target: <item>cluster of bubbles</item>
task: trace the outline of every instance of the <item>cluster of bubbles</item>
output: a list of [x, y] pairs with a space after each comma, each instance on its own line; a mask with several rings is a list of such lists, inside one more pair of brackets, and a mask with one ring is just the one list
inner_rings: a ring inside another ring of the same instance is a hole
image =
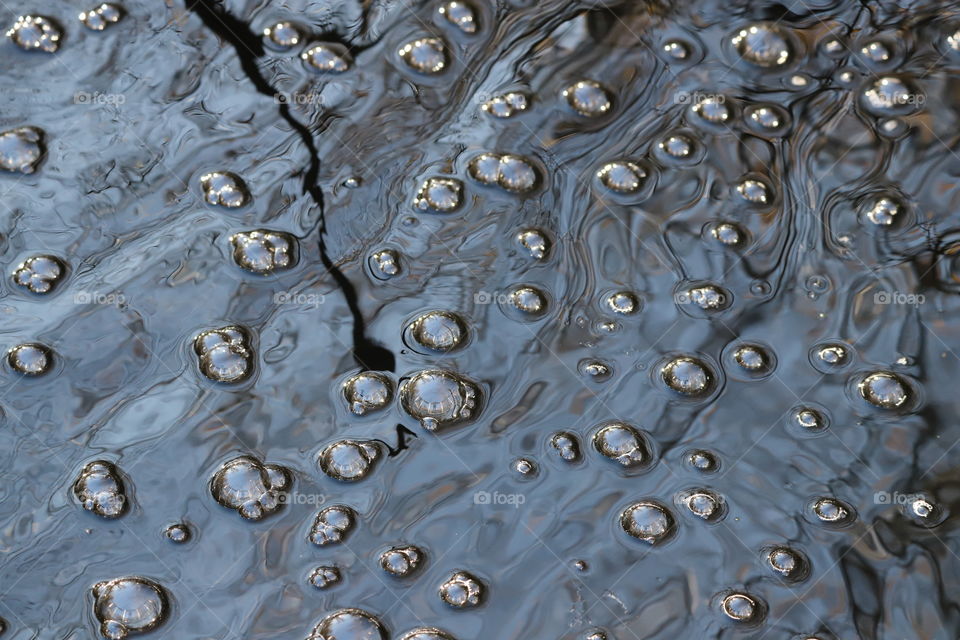
[[199, 367], [204, 376], [215, 382], [234, 383], [245, 379], [252, 373], [254, 357], [246, 330], [236, 326], [232, 325], [205, 331], [196, 336], [193, 343], [194, 350], [199, 360]]
[[480, 401], [480, 389], [475, 383], [451, 371], [435, 369], [418, 372], [401, 383], [399, 395], [402, 408], [412, 417], [418, 420], [423, 428], [432, 431], [472, 419]]
[[214, 499], [224, 507], [237, 511], [244, 519], [256, 521], [280, 509], [284, 501], [283, 497], [291, 483], [291, 476], [285, 468], [274, 465], [265, 464], [250, 456], [240, 456], [225, 463], [215, 472], [210, 481], [210, 490]]
[[201, 187], [205, 201], [209, 204], [229, 208], [238, 208], [248, 203], [251, 198], [245, 183], [239, 176], [234, 173], [226, 171], [213, 171], [203, 174], [200, 178]]
[[517, 155], [486, 152], [478, 155], [471, 159], [468, 165], [468, 172], [472, 178], [483, 184], [492, 185], [497, 185], [508, 191], [519, 193], [530, 191], [537, 183], [537, 173], [533, 166], [525, 159]]
[[314, 545], [322, 546], [339, 543], [347, 536], [354, 526], [356, 521], [356, 514], [351, 508], [343, 505], [331, 505], [321, 510], [316, 516], [309, 533], [309, 539]]
[[38, 167], [44, 155], [43, 140], [44, 135], [41, 129], [30, 126], [26, 126], [0, 132], [0, 168], [6, 171], [27, 174], [33, 173]]
[[381, 554], [379, 561], [381, 568], [390, 575], [397, 577], [406, 577], [412, 574], [420, 565], [424, 557], [422, 550], [415, 546], [409, 545], [390, 548]]
[[112, 463], [102, 460], [96, 460], [85, 465], [81, 471], [73, 486], [74, 494], [84, 509], [104, 518], [118, 518], [124, 513], [127, 507], [127, 498], [123, 481], [119, 471]]
[[51, 255], [37, 255], [27, 259], [18, 266], [13, 274], [13, 281], [19, 286], [33, 293], [40, 294], [51, 293], [65, 273], [66, 268], [62, 261]]
[[154, 629], [162, 623], [168, 614], [169, 607], [168, 598], [162, 586], [152, 580], [142, 577], [122, 577], [98, 583], [92, 587], [94, 599], [94, 613], [100, 625], [100, 634], [108, 640], [122, 640], [130, 635], [140, 634]]
[[248, 271], [259, 274], [269, 274], [275, 271], [291, 268], [295, 261], [296, 239], [288, 233], [260, 229], [247, 232], [242, 232], [232, 235], [229, 239], [233, 249], [233, 258], [240, 267]]
[[371, 472], [375, 463], [380, 456], [380, 450], [378, 444], [374, 442], [347, 440], [341, 440], [329, 445], [322, 450], [318, 458], [318, 465], [323, 473], [334, 479], [347, 482], [361, 480]]

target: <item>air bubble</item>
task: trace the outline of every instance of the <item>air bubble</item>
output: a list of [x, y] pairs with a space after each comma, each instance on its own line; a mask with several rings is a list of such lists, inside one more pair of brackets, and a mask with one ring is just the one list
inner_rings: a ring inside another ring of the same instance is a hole
[[792, 47], [788, 37], [782, 29], [773, 23], [757, 23], [748, 26], [735, 33], [731, 39], [732, 44], [742, 59], [760, 67], [767, 68], [782, 67], [790, 61], [793, 54]]
[[86, 464], [73, 485], [74, 494], [84, 509], [102, 517], [111, 519], [120, 517], [126, 510], [127, 500], [123, 481], [119, 472], [115, 466], [109, 462], [102, 460], [98, 460]]
[[423, 552], [415, 546], [407, 545], [409, 546], [402, 546], [394, 547], [382, 553], [379, 559], [379, 563], [382, 569], [389, 574], [396, 577], [406, 577], [410, 575], [417, 569], [423, 558]]
[[236, 208], [242, 206], [248, 202], [250, 198], [249, 193], [242, 179], [234, 173], [222, 171], [208, 172], [201, 176], [200, 180], [205, 199], [208, 204], [222, 206], [229, 208]]
[[849, 508], [840, 501], [829, 497], [817, 498], [813, 503], [812, 508], [813, 513], [821, 522], [829, 524], [842, 524], [847, 522], [852, 519], [852, 514]]
[[741, 623], [748, 623], [753, 622], [761, 617], [763, 608], [761, 603], [753, 596], [743, 593], [730, 593], [722, 598], [721, 603], [721, 610], [727, 617], [736, 622]]
[[745, 124], [750, 131], [759, 136], [776, 137], [786, 135], [791, 125], [791, 118], [789, 113], [782, 107], [770, 104], [759, 104], [746, 107], [743, 115]]
[[229, 509], [236, 510], [244, 519], [256, 521], [280, 509], [283, 503], [285, 493], [291, 483], [289, 472], [281, 466], [267, 465], [250, 456], [240, 456], [225, 463], [215, 472], [210, 482], [210, 491], [216, 501], [221, 505]]
[[380, 455], [379, 449], [376, 443], [371, 442], [348, 440], [341, 440], [330, 445], [323, 449], [318, 458], [318, 464], [321, 470], [328, 476], [334, 479], [347, 482], [361, 480], [369, 474]]
[[161, 624], [167, 615], [168, 601], [165, 591], [158, 583], [143, 577], [124, 577], [98, 583], [91, 588], [95, 599], [94, 612], [100, 626], [100, 634], [109, 640], [122, 640], [129, 635], [142, 633], [152, 630]]
[[937, 526], [945, 521], [948, 515], [944, 509], [938, 504], [934, 500], [931, 496], [924, 494], [914, 494], [900, 507], [903, 514], [909, 518], [916, 524], [922, 527], [931, 528]]
[[908, 79], [895, 76], [883, 76], [868, 83], [864, 88], [861, 94], [861, 103], [866, 110], [874, 115], [881, 116], [904, 115], [915, 112], [925, 102], [925, 97]]
[[597, 451], [605, 457], [616, 462], [625, 467], [632, 468], [645, 464], [650, 458], [649, 449], [641, 433], [631, 425], [619, 422], [612, 422], [600, 427], [593, 437], [593, 444]]
[[516, 236], [516, 241], [530, 257], [536, 260], [544, 260], [549, 254], [551, 247], [550, 239], [541, 231], [537, 229], [526, 229], [519, 232]]
[[677, 159], [682, 159], [690, 157], [693, 153], [695, 143], [687, 135], [676, 133], [667, 136], [658, 143], [658, 148], [667, 155]]
[[422, 211], [449, 212], [456, 210], [462, 204], [463, 192], [463, 185], [458, 179], [433, 177], [427, 179], [421, 186], [415, 198], [414, 203], [415, 208]]
[[401, 636], [400, 640], [456, 640], [454, 637], [446, 632], [434, 627], [420, 627], [410, 631]]
[[295, 261], [296, 239], [288, 233], [260, 229], [252, 231], [236, 233], [229, 238], [233, 249], [233, 257], [238, 266], [248, 271], [259, 274], [269, 274], [275, 271], [291, 268]]
[[538, 316], [544, 314], [547, 308], [547, 300], [545, 295], [540, 291], [534, 287], [526, 285], [519, 285], [512, 288], [508, 295], [508, 302], [512, 307], [525, 314], [532, 316]]
[[44, 150], [42, 145], [43, 131], [34, 127], [21, 127], [0, 132], [0, 168], [7, 171], [28, 174], [33, 173], [39, 165], [44, 155]]
[[249, 376], [253, 368], [253, 355], [246, 332], [239, 327], [231, 325], [202, 332], [194, 340], [194, 350], [199, 360], [199, 368], [206, 377], [216, 382], [233, 383], [241, 381]]
[[309, 583], [316, 588], [321, 590], [329, 588], [333, 586], [341, 581], [341, 575], [339, 569], [334, 566], [319, 566], [312, 571], [308, 578]]
[[14, 283], [32, 293], [41, 294], [49, 293], [54, 289], [65, 273], [66, 269], [64, 264], [58, 258], [48, 255], [37, 255], [29, 258], [19, 265], [12, 275]]
[[387, 280], [401, 273], [400, 256], [398, 252], [392, 249], [383, 249], [372, 254], [369, 260], [372, 272], [377, 279], [383, 280]]
[[464, 571], [456, 571], [439, 587], [439, 595], [444, 602], [455, 608], [464, 608], [477, 606], [484, 596], [484, 588], [482, 583], [474, 576]]
[[169, 525], [164, 532], [164, 535], [171, 541], [178, 544], [183, 544], [189, 541], [192, 536], [189, 526], [182, 523]]
[[468, 171], [472, 178], [484, 184], [491, 185], [495, 184], [511, 192], [521, 193], [529, 191], [537, 184], [538, 178], [536, 170], [526, 159], [515, 155], [506, 154], [502, 155], [486, 152], [475, 157], [468, 163]]
[[476, 385], [452, 372], [441, 370], [426, 370], [417, 373], [402, 383], [400, 390], [400, 401], [403, 408], [410, 416], [420, 421], [423, 428], [432, 431], [472, 418], [479, 403], [480, 392]]
[[690, 53], [689, 47], [683, 42], [676, 40], [667, 41], [663, 46], [663, 51], [671, 58], [678, 61], [686, 60], [689, 57]]
[[287, 21], [281, 21], [265, 28], [263, 34], [268, 44], [278, 49], [285, 50], [295, 47], [300, 41], [302, 36], [300, 31], [294, 23]]
[[865, 44], [861, 49], [862, 56], [867, 60], [876, 64], [882, 64], [891, 60], [893, 53], [886, 43], [880, 40], [874, 40]]
[[771, 368], [772, 360], [766, 349], [758, 345], [752, 344], [745, 344], [738, 347], [734, 353], [734, 359], [739, 366], [745, 371], [754, 374], [760, 374], [769, 372]]
[[301, 54], [301, 58], [309, 69], [322, 73], [340, 74], [349, 70], [352, 64], [351, 57], [348, 50], [344, 45], [337, 43], [318, 43], [311, 46]]
[[894, 373], [886, 371], [877, 371], [866, 376], [858, 383], [857, 388], [861, 397], [874, 406], [884, 409], [896, 409], [904, 405], [909, 398], [908, 387], [904, 380]]
[[633, 193], [639, 190], [648, 176], [647, 170], [638, 164], [628, 161], [614, 161], [604, 165], [597, 171], [597, 177], [606, 188], [619, 193]]
[[452, 0], [442, 5], [438, 8], [438, 13], [444, 17], [452, 24], [456, 26], [463, 32], [467, 34], [474, 34], [478, 29], [476, 17], [474, 9], [468, 4], [462, 1], [456, 0]]
[[631, 504], [622, 512], [619, 519], [620, 525], [626, 533], [633, 537], [652, 545], [660, 543], [670, 535], [674, 527], [674, 522], [672, 516], [666, 508], [655, 502], [644, 501]]
[[362, 610], [354, 608], [347, 608], [338, 610], [322, 619], [315, 627], [307, 640], [387, 640], [388, 636], [386, 631], [381, 623], [375, 616]]
[[461, 346], [467, 335], [467, 330], [463, 321], [460, 317], [451, 312], [435, 310], [426, 313], [416, 318], [407, 329], [409, 333], [416, 343], [425, 348], [433, 351], [443, 353], [451, 351]]
[[570, 106], [580, 115], [588, 117], [597, 117], [606, 113], [612, 108], [612, 98], [610, 92], [600, 84], [591, 80], [581, 80], [563, 90], [562, 95]]
[[692, 112], [702, 120], [710, 124], [716, 125], [723, 124], [729, 121], [732, 116], [732, 109], [727, 105], [725, 96], [708, 96], [699, 101], [691, 107]]
[[357, 415], [363, 415], [385, 408], [392, 398], [393, 392], [391, 380], [385, 375], [377, 372], [366, 371], [356, 374], [345, 381], [342, 387], [343, 396], [351, 412]]
[[626, 315], [633, 314], [640, 310], [641, 304], [639, 298], [631, 292], [625, 291], [621, 291], [610, 294], [606, 299], [607, 308], [614, 313]]
[[447, 61], [445, 46], [441, 38], [429, 37], [414, 40], [404, 45], [398, 53], [401, 58], [411, 69], [424, 74], [435, 74], [440, 72], [445, 68]]
[[808, 573], [809, 567], [808, 562], [804, 556], [798, 552], [788, 547], [782, 546], [777, 546], [766, 551], [765, 558], [767, 565], [776, 573], [783, 578], [789, 581], [798, 581], [804, 579]]
[[815, 432], [825, 430], [829, 424], [826, 417], [819, 410], [808, 407], [802, 407], [795, 410], [793, 414], [794, 421], [799, 427], [805, 431]]
[[681, 304], [688, 303], [694, 305], [703, 311], [710, 312], [722, 311], [730, 306], [732, 297], [727, 291], [716, 285], [708, 283], [692, 286], [685, 292], [678, 294], [677, 298], [677, 302]]
[[317, 515], [311, 527], [309, 539], [314, 545], [323, 546], [341, 542], [349, 533], [354, 526], [356, 519], [354, 511], [348, 507], [341, 505], [332, 505], [321, 510]]
[[903, 217], [905, 207], [897, 196], [886, 194], [875, 197], [866, 203], [861, 212], [862, 217], [870, 223], [877, 226], [886, 227], [892, 226]]
[[696, 489], [682, 493], [680, 500], [681, 504], [692, 514], [697, 517], [707, 521], [717, 521], [723, 514], [723, 504], [721, 498], [714, 493], [704, 489]]
[[750, 204], [759, 205], [769, 204], [773, 198], [772, 192], [770, 188], [765, 182], [755, 179], [745, 179], [738, 184], [736, 188], [738, 194]]
[[38, 376], [46, 373], [51, 369], [53, 361], [52, 351], [44, 345], [37, 343], [26, 343], [14, 347], [8, 351], [7, 356], [8, 364], [16, 371], [27, 376]]
[[743, 240], [744, 234], [735, 223], [725, 222], [721, 222], [712, 227], [710, 231], [712, 237], [717, 241], [726, 246], [738, 246]]
[[518, 458], [512, 462], [511, 467], [516, 473], [523, 477], [531, 477], [536, 476], [538, 472], [538, 468], [535, 462], [528, 458]]
[[60, 44], [61, 31], [58, 25], [48, 18], [34, 15], [19, 16], [16, 21], [6, 34], [15, 44], [27, 51], [41, 51], [49, 53], [57, 52]]
[[481, 109], [485, 112], [497, 118], [509, 118], [514, 116], [527, 110], [530, 103], [530, 99], [524, 92], [512, 91], [500, 95], [496, 95], [487, 100], [481, 105]]
[[123, 17], [123, 11], [119, 6], [108, 3], [103, 3], [88, 11], [81, 12], [78, 19], [88, 28], [95, 31], [102, 31], [111, 24], [117, 23]]
[[838, 344], [825, 344], [815, 349], [815, 357], [821, 363], [829, 367], [841, 367], [849, 363], [850, 358], [850, 354], [848, 350], [844, 345]]
[[556, 432], [551, 438], [550, 443], [561, 459], [567, 462], [577, 462], [580, 458], [580, 447], [578, 438], [575, 434], [568, 432]]
[[696, 470], [703, 473], [716, 472], [719, 468], [720, 464], [717, 458], [712, 452], [704, 450], [695, 450], [688, 453], [686, 457], [687, 463]]
[[682, 356], [671, 359], [660, 370], [661, 378], [668, 387], [677, 393], [687, 396], [699, 396], [707, 393], [713, 382], [713, 377], [706, 365], [696, 358]]
[[611, 366], [602, 361], [593, 359], [585, 359], [578, 362], [578, 371], [580, 375], [586, 377], [595, 382], [603, 382], [609, 379], [613, 374], [613, 370]]

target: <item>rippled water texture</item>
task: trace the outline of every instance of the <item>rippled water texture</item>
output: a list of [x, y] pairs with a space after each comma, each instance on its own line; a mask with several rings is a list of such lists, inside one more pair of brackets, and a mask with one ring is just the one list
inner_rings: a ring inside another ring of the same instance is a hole
[[109, 638], [381, 640], [667, 640], [700, 638], [954, 640], [960, 636], [960, 466], [960, 362], [959, 5], [950, 2], [498, 0], [261, 0], [74, 3], [29, 1], [2, 5], [0, 152], [2, 361], [0, 369], [0, 610], [6, 638]]

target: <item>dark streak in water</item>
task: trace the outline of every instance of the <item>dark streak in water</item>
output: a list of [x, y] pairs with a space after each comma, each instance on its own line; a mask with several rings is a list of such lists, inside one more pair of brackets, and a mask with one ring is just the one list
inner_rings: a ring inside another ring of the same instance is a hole
[[[280, 116], [296, 131], [309, 151], [310, 163], [303, 176], [304, 193], [308, 193], [318, 207], [320, 223], [318, 233], [318, 243], [321, 260], [343, 294], [353, 319], [353, 357], [362, 370], [395, 370], [395, 356], [391, 351], [371, 341], [366, 335], [366, 324], [359, 307], [356, 289], [342, 271], [329, 257], [325, 241], [326, 227], [324, 196], [318, 182], [320, 165], [319, 154], [309, 128], [292, 117], [288, 103], [280, 102], [278, 107]], [[262, 42], [247, 22], [238, 19], [212, 0], [187, 0], [185, 8], [197, 14], [208, 28], [233, 46], [239, 59], [241, 68], [260, 94], [274, 98], [278, 93], [266, 80], [257, 66], [257, 60], [265, 54]], [[351, 51], [357, 51], [357, 47], [351, 47]]]

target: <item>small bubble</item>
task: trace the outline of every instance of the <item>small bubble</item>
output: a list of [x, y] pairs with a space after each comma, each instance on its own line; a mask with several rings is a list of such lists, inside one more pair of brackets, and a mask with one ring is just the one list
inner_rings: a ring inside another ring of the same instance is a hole
[[91, 588], [95, 599], [94, 606], [94, 613], [100, 625], [100, 634], [109, 640], [122, 640], [129, 635], [147, 632], [159, 626], [165, 619], [168, 609], [168, 602], [165, 590], [157, 583], [144, 577], [124, 577], [98, 583]]
[[283, 495], [291, 483], [289, 472], [282, 467], [274, 465], [265, 465], [255, 458], [248, 456], [240, 456], [225, 463], [215, 472], [210, 482], [210, 491], [216, 501], [224, 507], [237, 511], [244, 519], [256, 521], [280, 509], [283, 503]]
[[321, 510], [317, 515], [311, 527], [309, 539], [314, 545], [323, 546], [341, 542], [353, 528], [356, 520], [355, 512], [348, 507], [341, 505], [332, 505]]
[[583, 560], [575, 560], [573, 563], [574, 568], [578, 571], [583, 572], [587, 571], [590, 568], [587, 562]]
[[335, 585], [341, 581], [341, 575], [339, 569], [334, 566], [319, 566], [312, 571], [308, 578], [309, 583], [316, 588], [323, 590]]
[[464, 571], [456, 571], [439, 587], [439, 595], [444, 602], [455, 608], [463, 608], [477, 606], [484, 596], [484, 588], [481, 582], [471, 574]]
[[880, 40], [872, 40], [861, 47], [861, 54], [865, 59], [877, 64], [881, 64], [891, 60], [893, 53], [887, 44]]
[[6, 34], [15, 44], [27, 51], [41, 51], [49, 53], [56, 52], [59, 48], [61, 36], [61, 29], [55, 22], [46, 17], [33, 15], [25, 15], [19, 17]]
[[685, 396], [697, 396], [705, 394], [713, 384], [713, 377], [706, 365], [699, 360], [691, 357], [683, 356], [671, 359], [660, 370], [661, 378], [669, 388]]
[[685, 60], [689, 57], [690, 53], [689, 47], [683, 42], [676, 40], [667, 41], [663, 46], [663, 50], [667, 55], [675, 60], [680, 61]]
[[475, 384], [450, 371], [438, 370], [425, 370], [417, 373], [402, 383], [400, 390], [401, 407], [412, 417], [420, 421], [423, 428], [432, 431], [472, 418], [479, 404], [480, 391]]
[[605, 457], [616, 462], [625, 467], [632, 468], [645, 464], [650, 458], [649, 449], [642, 435], [637, 429], [630, 425], [618, 422], [611, 422], [599, 428], [593, 437], [593, 443], [596, 450]]
[[0, 168], [6, 171], [28, 174], [33, 173], [39, 165], [44, 155], [42, 130], [34, 127], [21, 127], [0, 132]]
[[127, 499], [123, 481], [119, 472], [112, 463], [102, 460], [96, 460], [84, 466], [73, 486], [74, 495], [85, 509], [99, 516], [111, 519], [120, 517], [126, 511]]
[[597, 172], [597, 177], [604, 186], [613, 191], [621, 193], [633, 193], [639, 190], [648, 176], [647, 172], [641, 165], [628, 161], [615, 161], [604, 164]]
[[692, 155], [694, 150], [694, 141], [685, 135], [676, 133], [668, 135], [658, 143], [658, 148], [668, 155], [678, 159], [686, 158]]
[[343, 383], [342, 390], [343, 396], [351, 412], [357, 415], [363, 415], [385, 408], [392, 398], [393, 393], [391, 380], [385, 375], [377, 372], [365, 371], [352, 376]]
[[551, 243], [548, 237], [541, 231], [537, 229], [525, 229], [517, 233], [516, 240], [529, 256], [536, 260], [544, 260], [549, 254], [551, 247]]
[[866, 110], [874, 115], [881, 116], [902, 115], [912, 113], [918, 110], [925, 100], [925, 96], [907, 79], [895, 76], [883, 76], [867, 83], [861, 94], [861, 103]]
[[249, 339], [246, 332], [239, 327], [233, 325], [201, 332], [194, 340], [194, 350], [199, 359], [199, 367], [204, 376], [216, 382], [232, 383], [242, 381], [249, 376], [253, 368], [253, 355], [249, 345]]
[[318, 464], [321, 470], [328, 476], [334, 479], [347, 482], [361, 480], [369, 474], [380, 455], [380, 451], [376, 443], [350, 440], [341, 440], [330, 445], [323, 449], [318, 458]]
[[611, 366], [599, 360], [591, 359], [588, 359], [578, 362], [578, 371], [580, 375], [586, 377], [595, 382], [603, 382], [609, 379], [613, 374], [613, 370]]
[[452, 635], [440, 629], [433, 627], [419, 627], [408, 632], [401, 636], [400, 640], [457, 640]]
[[14, 347], [8, 351], [7, 356], [8, 364], [16, 371], [27, 376], [38, 376], [46, 373], [52, 368], [53, 356], [52, 351], [44, 345], [37, 343], [26, 343]]
[[702, 310], [709, 312], [722, 311], [730, 306], [731, 299], [731, 295], [721, 288], [712, 284], [706, 283], [701, 285], [691, 287], [679, 301], [692, 303]]
[[46, 255], [37, 255], [29, 258], [20, 264], [14, 272], [12, 277], [15, 284], [33, 293], [42, 294], [51, 292], [59, 282], [65, 273], [66, 269], [64, 263], [54, 256]]
[[551, 438], [550, 443], [562, 460], [569, 462], [577, 462], [580, 458], [580, 446], [577, 436], [573, 433], [561, 431], [554, 434]]
[[717, 471], [720, 465], [719, 461], [713, 453], [705, 450], [694, 450], [687, 454], [686, 459], [689, 465], [699, 472], [708, 473]]
[[476, 32], [478, 28], [475, 12], [473, 8], [468, 4], [462, 1], [456, 0], [451, 0], [438, 7], [438, 13], [444, 17], [452, 24], [456, 26], [462, 31], [467, 34], [472, 34]]
[[817, 351], [816, 355], [819, 361], [827, 365], [837, 367], [845, 365], [849, 361], [850, 355], [846, 347], [839, 344], [829, 344], [821, 346]]
[[390, 575], [397, 577], [406, 577], [410, 575], [417, 569], [423, 558], [423, 552], [414, 545], [401, 546], [394, 547], [381, 554], [379, 561], [381, 568]]
[[81, 12], [78, 19], [88, 28], [95, 31], [102, 31], [111, 24], [116, 23], [123, 17], [123, 11], [119, 6], [108, 3], [103, 3], [88, 11]]
[[596, 117], [607, 113], [612, 107], [612, 98], [610, 92], [600, 84], [591, 80], [581, 80], [565, 88], [562, 93], [567, 102], [578, 114], [588, 117]]
[[734, 353], [734, 359], [741, 368], [752, 373], [759, 373], [768, 371], [770, 368], [771, 360], [765, 349], [757, 345], [749, 344], [738, 346]]
[[882, 195], [874, 198], [866, 203], [861, 212], [862, 216], [871, 223], [878, 226], [888, 227], [894, 225], [903, 215], [904, 205], [896, 196], [890, 195]]
[[625, 532], [633, 537], [652, 545], [662, 542], [670, 535], [674, 527], [673, 518], [666, 508], [654, 502], [645, 501], [631, 504], [621, 513], [619, 520], [621, 526]]
[[635, 313], [640, 310], [641, 304], [637, 296], [631, 292], [625, 291], [621, 291], [610, 294], [606, 299], [607, 308], [617, 314], [629, 315]]
[[536, 463], [532, 460], [528, 458], [519, 458], [511, 464], [512, 470], [524, 477], [532, 477], [537, 475], [538, 471]]
[[716, 125], [726, 123], [732, 116], [732, 111], [726, 103], [725, 97], [721, 96], [709, 96], [695, 103], [691, 108], [692, 112], [705, 122]]
[[181, 544], [188, 542], [191, 537], [191, 532], [188, 525], [181, 523], [177, 523], [167, 527], [164, 533], [166, 537], [174, 543]]
[[352, 64], [352, 60], [348, 50], [344, 45], [337, 43], [318, 43], [311, 46], [301, 54], [301, 58], [309, 69], [322, 73], [340, 74], [349, 70]]
[[765, 182], [755, 179], [745, 179], [738, 184], [736, 188], [737, 192], [743, 199], [752, 204], [759, 204], [757, 205], [767, 204], [772, 201], [773, 197], [771, 188]]
[[815, 409], [808, 407], [802, 407], [794, 411], [794, 419], [797, 425], [802, 429], [806, 431], [821, 431], [827, 428], [829, 423], [825, 415]]
[[261, 229], [247, 232], [241, 232], [230, 236], [230, 242], [233, 248], [233, 258], [237, 265], [246, 270], [259, 274], [267, 274], [292, 267], [295, 262], [295, 253], [297, 242], [292, 235], [282, 232]]
[[850, 520], [852, 515], [849, 509], [841, 502], [833, 498], [826, 497], [822, 497], [815, 500], [812, 506], [813, 514], [822, 522], [832, 524], [839, 524], [844, 523]]
[[434, 310], [419, 316], [408, 326], [408, 332], [419, 345], [433, 351], [443, 353], [451, 351], [461, 346], [467, 335], [467, 329], [462, 319], [454, 313], [444, 311]]
[[347, 608], [338, 610], [322, 619], [315, 627], [307, 640], [387, 640], [388, 636], [386, 631], [381, 623], [375, 616], [362, 610], [354, 608]]
[[468, 171], [471, 177], [481, 183], [491, 185], [495, 184], [511, 192], [522, 193], [531, 190], [537, 183], [538, 178], [536, 171], [528, 161], [516, 155], [504, 154], [503, 155], [486, 152], [475, 157], [468, 163]]
[[530, 99], [527, 94], [517, 91], [512, 91], [500, 95], [496, 95], [487, 100], [481, 105], [481, 109], [485, 112], [497, 118], [509, 118], [514, 116], [527, 110], [530, 103]]
[[289, 49], [299, 44], [302, 36], [296, 25], [288, 21], [281, 21], [265, 28], [263, 34], [268, 43], [274, 47], [283, 50]]
[[707, 521], [717, 521], [723, 514], [723, 505], [721, 499], [714, 493], [708, 490], [702, 489], [696, 489], [682, 493], [680, 497], [680, 503], [695, 516]]
[[720, 243], [727, 246], [738, 246], [742, 241], [744, 235], [740, 229], [735, 223], [725, 222], [721, 222], [711, 228], [711, 236]]
[[375, 277], [381, 280], [387, 280], [397, 275], [401, 272], [400, 259], [399, 253], [392, 249], [383, 249], [372, 254], [370, 258], [370, 265]]
[[512, 288], [508, 296], [509, 304], [514, 308], [525, 314], [536, 316], [542, 315], [546, 311], [547, 305], [547, 301], [545, 295], [540, 291], [532, 286], [524, 285], [519, 285]]
[[768, 549], [765, 555], [767, 565], [775, 572], [783, 578], [789, 581], [799, 581], [806, 577], [809, 568], [807, 560], [798, 552], [788, 547], [782, 546], [778, 546]]
[[858, 383], [857, 388], [861, 397], [868, 402], [880, 408], [887, 409], [897, 409], [906, 403], [909, 397], [908, 387], [902, 378], [891, 372], [885, 371], [877, 371], [866, 376]]
[[908, 499], [900, 508], [903, 514], [909, 518], [916, 524], [923, 527], [930, 528], [940, 525], [945, 521], [948, 515], [942, 507], [934, 501], [931, 496], [924, 494], [915, 494]]
[[785, 32], [775, 24], [762, 22], [747, 26], [735, 33], [731, 39], [732, 44], [741, 58], [755, 65], [765, 68], [781, 67], [789, 62], [793, 53], [791, 45]]
[[744, 121], [748, 128], [754, 133], [761, 136], [781, 136], [786, 134], [790, 128], [791, 120], [789, 113], [780, 106], [769, 104], [760, 104], [747, 107], [744, 111]]
[[200, 179], [206, 202], [212, 205], [217, 205], [232, 208], [240, 207], [249, 201], [250, 197], [245, 184], [240, 177], [233, 173], [229, 172], [216, 171], [202, 175]]
[[455, 210], [462, 204], [463, 190], [463, 184], [457, 179], [432, 177], [427, 179], [420, 188], [414, 201], [414, 207], [421, 211], [450, 212]]
[[762, 606], [758, 600], [752, 596], [744, 593], [731, 593], [722, 598], [721, 604], [721, 610], [727, 617], [736, 622], [741, 623], [753, 622], [761, 616]]
[[446, 67], [447, 59], [444, 42], [440, 38], [434, 37], [428, 37], [414, 40], [404, 45], [398, 53], [401, 58], [411, 69], [424, 74], [435, 74], [440, 72]]

